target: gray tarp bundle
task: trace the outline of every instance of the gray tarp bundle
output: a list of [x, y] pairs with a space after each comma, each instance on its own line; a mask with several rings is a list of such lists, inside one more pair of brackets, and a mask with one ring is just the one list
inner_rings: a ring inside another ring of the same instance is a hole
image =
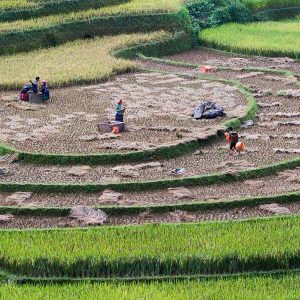
[[224, 108], [215, 102], [207, 101], [206, 101], [197, 106], [192, 115], [195, 119], [200, 119], [202, 118], [211, 119], [219, 117], [221, 117], [225, 114], [224, 112]]

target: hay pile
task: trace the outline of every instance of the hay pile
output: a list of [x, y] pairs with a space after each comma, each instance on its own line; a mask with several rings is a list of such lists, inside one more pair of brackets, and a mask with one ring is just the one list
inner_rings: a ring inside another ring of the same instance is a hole
[[81, 222], [82, 224], [87, 225], [102, 225], [108, 222], [108, 217], [106, 213], [99, 209], [94, 209], [90, 207], [82, 206], [76, 206], [78, 207], [74, 207], [71, 209], [69, 217], [73, 219], [75, 219]]

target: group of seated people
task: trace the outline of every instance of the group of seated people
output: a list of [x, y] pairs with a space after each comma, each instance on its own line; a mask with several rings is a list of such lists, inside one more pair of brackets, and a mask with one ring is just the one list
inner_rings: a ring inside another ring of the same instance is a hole
[[20, 93], [20, 100], [25, 101], [29, 101], [29, 92], [32, 91], [32, 93], [37, 94], [41, 94], [43, 100], [45, 101], [49, 100], [50, 96], [50, 93], [49, 88], [46, 81], [44, 80], [41, 81], [41, 85], [39, 85], [40, 83], [40, 77], [36, 77], [32, 82], [30, 79], [30, 83], [26, 82], [23, 87]]

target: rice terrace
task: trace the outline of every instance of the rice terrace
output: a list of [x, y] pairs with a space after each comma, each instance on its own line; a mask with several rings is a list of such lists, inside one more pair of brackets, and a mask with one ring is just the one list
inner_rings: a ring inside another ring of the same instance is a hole
[[0, 299], [252, 299], [300, 299], [300, 0], [0, 0]]

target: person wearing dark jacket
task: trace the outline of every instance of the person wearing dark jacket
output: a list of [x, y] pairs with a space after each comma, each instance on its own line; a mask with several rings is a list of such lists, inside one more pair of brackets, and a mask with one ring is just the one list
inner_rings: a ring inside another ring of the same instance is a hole
[[42, 80], [41, 91], [43, 98], [44, 102], [45, 101], [49, 100], [50, 96], [50, 93], [49, 88], [46, 81], [44, 80]]
[[230, 127], [229, 130], [229, 136], [230, 150], [232, 154], [236, 149], [236, 145], [238, 142], [239, 138], [238, 133], [234, 131], [232, 127]]

